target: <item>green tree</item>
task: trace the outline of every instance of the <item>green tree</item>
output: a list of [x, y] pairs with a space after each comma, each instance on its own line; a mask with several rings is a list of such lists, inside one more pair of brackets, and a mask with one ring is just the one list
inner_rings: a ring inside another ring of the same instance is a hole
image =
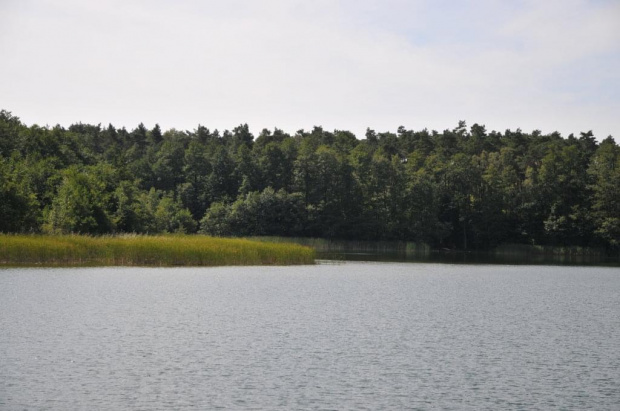
[[233, 159], [225, 148], [219, 147], [211, 159], [212, 171], [208, 178], [209, 192], [209, 199], [208, 203], [220, 201], [229, 201], [237, 196], [240, 182], [236, 173], [236, 165]]
[[204, 214], [207, 208], [207, 204], [209, 193], [209, 182], [208, 177], [211, 172], [211, 165], [207, 157], [205, 146], [194, 139], [185, 151], [184, 159], [183, 172], [184, 182], [178, 186], [178, 192], [184, 206], [189, 209], [196, 220], [200, 219]]
[[147, 193], [139, 188], [138, 183], [125, 180], [120, 182], [114, 191], [112, 197], [115, 208], [111, 216], [114, 227], [117, 232], [133, 233], [141, 233], [145, 234], [156, 233], [158, 229], [155, 221], [155, 217], [153, 208], [149, 203]]
[[596, 151], [591, 162], [588, 172], [593, 178], [592, 190], [593, 190], [592, 212], [595, 225], [595, 235], [608, 245], [616, 248], [620, 247], [620, 148], [611, 136], [603, 141]]
[[182, 207], [182, 204], [174, 199], [171, 194], [166, 194], [161, 199], [158, 204], [154, 214], [157, 230], [158, 232], [173, 233], [195, 233], [197, 229], [198, 225], [193, 219], [191, 213], [188, 209]]
[[13, 116], [11, 113], [5, 110], [0, 110], [0, 157], [9, 157], [13, 150], [18, 148], [19, 135], [24, 127], [18, 117]]
[[63, 181], [46, 216], [44, 227], [45, 231], [52, 233], [100, 234], [112, 231], [112, 222], [107, 211], [107, 196], [105, 190], [105, 182], [100, 181], [91, 170], [80, 171], [77, 167], [73, 166], [63, 172]]
[[213, 202], [200, 222], [200, 231], [202, 234], [206, 234], [214, 236], [230, 236], [234, 234], [231, 225], [231, 207], [223, 202]]
[[38, 228], [39, 206], [35, 193], [32, 192], [30, 187], [19, 179], [19, 167], [0, 157], [0, 216], [0, 232], [23, 232], [36, 231]]

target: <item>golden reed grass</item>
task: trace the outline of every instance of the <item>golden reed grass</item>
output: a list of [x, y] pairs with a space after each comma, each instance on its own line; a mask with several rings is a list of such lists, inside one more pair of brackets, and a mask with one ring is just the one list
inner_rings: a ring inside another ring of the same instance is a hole
[[293, 244], [271, 243], [241, 239], [219, 238], [196, 235], [144, 236], [138, 235], [105, 236], [97, 237], [78, 235], [49, 236], [45, 235], [12, 235], [0, 234], [0, 265], [49, 265], [56, 266], [92, 265], [153, 266], [213, 266], [236, 265], [279, 265], [314, 264], [315, 253], [311, 248]]

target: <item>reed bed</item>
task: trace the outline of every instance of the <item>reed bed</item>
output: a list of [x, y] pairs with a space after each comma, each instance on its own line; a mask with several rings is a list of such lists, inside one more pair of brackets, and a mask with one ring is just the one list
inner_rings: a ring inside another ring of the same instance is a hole
[[48, 236], [42, 235], [10, 235], [0, 234], [0, 265], [36, 265], [59, 266], [90, 265], [127, 266], [213, 266], [236, 265], [279, 265], [314, 264], [315, 251], [310, 248], [294, 244], [270, 243], [241, 239], [219, 238], [195, 235], [146, 236], [132, 235], [95, 237], [78, 235]]

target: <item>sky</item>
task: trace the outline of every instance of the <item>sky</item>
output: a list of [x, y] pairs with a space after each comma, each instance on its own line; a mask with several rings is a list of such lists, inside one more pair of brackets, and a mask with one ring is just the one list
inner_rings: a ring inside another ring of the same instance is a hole
[[0, 0], [0, 109], [8, 110], [27, 124], [68, 126], [76, 122], [134, 128], [141, 122], [151, 129], [157, 122], [163, 129], [194, 130], [199, 124], [222, 131], [247, 122], [254, 133], [277, 127], [290, 133], [320, 125], [327, 130], [350, 130], [362, 139], [368, 127], [378, 132], [395, 131], [400, 126], [415, 130], [455, 129], [459, 120], [486, 125], [487, 130], [558, 131], [564, 135], [592, 130], [599, 141], [611, 134], [620, 142], [620, 0], [269, 0], [98, 0]]

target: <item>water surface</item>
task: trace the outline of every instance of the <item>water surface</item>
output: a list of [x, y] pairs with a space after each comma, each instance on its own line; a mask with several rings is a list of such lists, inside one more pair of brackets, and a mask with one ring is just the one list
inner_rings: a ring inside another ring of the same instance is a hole
[[620, 399], [620, 272], [617, 268], [369, 263], [349, 263], [298, 267], [1, 269], [0, 275], [0, 410], [145, 409], [418, 409], [490, 410], [507, 409], [617, 410]]

